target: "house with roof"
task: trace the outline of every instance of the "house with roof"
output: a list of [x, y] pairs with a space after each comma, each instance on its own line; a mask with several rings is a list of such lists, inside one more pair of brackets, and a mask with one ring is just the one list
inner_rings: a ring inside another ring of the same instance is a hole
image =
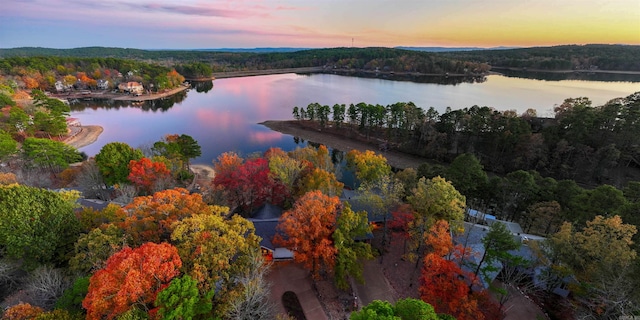
[[261, 237], [260, 246], [263, 255], [267, 261], [281, 261], [293, 259], [293, 251], [282, 247], [278, 247], [272, 243], [273, 238], [278, 232], [276, 227], [283, 212], [283, 209], [269, 203], [266, 203], [253, 212], [248, 220], [254, 224], [255, 230], [255, 234]]
[[100, 79], [97, 82], [97, 88], [100, 90], [107, 90], [109, 87], [109, 82], [108, 80]]
[[132, 94], [142, 94], [144, 90], [143, 86], [139, 82], [131, 81], [129, 82], [125, 82], [121, 83], [118, 85], [118, 89], [122, 92], [124, 92]]
[[[568, 284], [574, 281], [570, 276], [563, 279], [550, 279], [547, 275], [548, 266], [542, 264], [538, 255], [529, 244], [534, 241], [539, 242], [544, 241], [546, 238], [540, 236], [523, 233], [521, 226], [517, 223], [494, 219], [488, 220], [489, 224], [498, 223], [502, 223], [509, 230], [516, 241], [522, 244], [519, 249], [510, 251], [509, 253], [520, 258], [525, 262], [525, 266], [521, 267], [520, 271], [528, 275], [533, 283], [534, 286], [543, 289], [553, 287], [552, 291], [556, 294], [563, 297], [567, 297], [569, 293]], [[483, 225], [469, 222], [464, 222], [464, 233], [453, 237], [454, 244], [462, 246], [469, 249], [471, 253], [470, 256], [460, 263], [462, 270], [473, 273], [485, 252], [484, 245], [482, 241], [489, 231], [491, 227]], [[503, 269], [503, 265], [499, 261], [495, 261], [490, 265], [492, 270], [484, 274], [485, 277], [480, 277], [482, 287], [487, 288], [493, 282]]]

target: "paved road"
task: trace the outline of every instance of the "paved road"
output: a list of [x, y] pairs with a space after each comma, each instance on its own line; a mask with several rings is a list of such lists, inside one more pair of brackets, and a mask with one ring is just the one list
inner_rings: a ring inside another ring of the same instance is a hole
[[274, 264], [267, 278], [272, 284], [270, 299], [277, 305], [277, 313], [286, 314], [282, 301], [282, 297], [285, 292], [290, 291], [295, 293], [304, 311], [305, 315], [308, 320], [323, 320], [328, 319], [320, 303], [312, 286], [312, 281], [309, 272], [291, 262], [279, 262]]
[[368, 304], [374, 300], [385, 300], [395, 304], [395, 292], [387, 280], [383, 273], [381, 263], [380, 265], [378, 258], [373, 260], [365, 261], [364, 266], [363, 274], [365, 282], [364, 284], [355, 283], [355, 292], [358, 297], [358, 300], [360, 307]]

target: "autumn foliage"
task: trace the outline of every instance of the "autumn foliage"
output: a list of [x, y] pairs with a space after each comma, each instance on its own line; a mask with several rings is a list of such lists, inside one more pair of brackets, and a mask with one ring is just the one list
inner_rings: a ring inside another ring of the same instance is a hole
[[312, 272], [312, 276], [316, 279], [321, 278], [321, 271], [332, 272], [337, 251], [333, 244], [332, 235], [336, 228], [336, 218], [341, 206], [339, 198], [326, 196], [319, 191], [311, 191], [296, 201], [293, 208], [283, 214], [277, 228], [282, 234], [276, 235], [274, 242], [282, 246], [292, 249], [294, 253], [294, 260], [302, 264]]
[[34, 319], [45, 311], [41, 308], [27, 303], [21, 303], [8, 308], [2, 315], [2, 320], [29, 320]]
[[171, 177], [171, 172], [167, 169], [165, 164], [161, 162], [154, 162], [148, 158], [142, 158], [139, 160], [131, 160], [129, 164], [129, 171], [128, 180], [142, 190], [148, 193], [152, 191], [155, 183], [162, 179], [167, 179]]
[[157, 294], [169, 284], [172, 279], [178, 275], [182, 263], [176, 248], [166, 243], [159, 244], [147, 243], [135, 249], [127, 247], [116, 253], [108, 259], [105, 268], [97, 271], [90, 279], [89, 291], [82, 305], [87, 311], [87, 319], [113, 319], [136, 305], [150, 307], [156, 299]]
[[430, 229], [426, 237], [426, 243], [431, 250], [424, 258], [424, 264], [420, 281], [420, 292], [422, 300], [432, 305], [438, 313], [444, 313], [452, 315], [460, 320], [469, 319], [485, 319], [484, 315], [479, 311], [478, 302], [470, 293], [469, 282], [476, 281], [476, 277], [470, 272], [463, 271], [456, 262], [447, 258], [455, 258], [459, 256], [459, 248], [454, 248], [452, 244], [448, 222], [439, 219]]
[[270, 173], [268, 160], [263, 158], [252, 159], [245, 161], [234, 153], [225, 153], [219, 156], [214, 168], [216, 173], [213, 183], [216, 186], [223, 186], [226, 191], [227, 200], [231, 207], [236, 206], [240, 207], [245, 213], [249, 213], [266, 202], [276, 205], [282, 205], [284, 201], [288, 196], [288, 190], [283, 183], [273, 177]]
[[127, 217], [120, 225], [125, 232], [131, 236], [134, 245], [138, 245], [146, 242], [156, 242], [169, 241], [172, 230], [171, 225], [175, 222], [196, 214], [211, 212], [211, 208], [203, 201], [201, 195], [197, 194], [190, 194], [188, 190], [180, 188], [176, 188], [157, 192], [150, 196], [135, 197], [132, 203], [123, 208]]

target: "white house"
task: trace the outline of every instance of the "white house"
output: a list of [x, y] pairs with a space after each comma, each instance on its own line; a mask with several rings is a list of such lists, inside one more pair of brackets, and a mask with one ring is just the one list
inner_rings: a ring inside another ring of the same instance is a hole
[[107, 90], [109, 87], [109, 82], [110, 81], [101, 79], [97, 81], [97, 88], [100, 90]]
[[118, 89], [123, 92], [127, 92], [133, 94], [139, 94], [143, 93], [144, 90], [143, 85], [137, 82], [123, 82], [118, 85]]

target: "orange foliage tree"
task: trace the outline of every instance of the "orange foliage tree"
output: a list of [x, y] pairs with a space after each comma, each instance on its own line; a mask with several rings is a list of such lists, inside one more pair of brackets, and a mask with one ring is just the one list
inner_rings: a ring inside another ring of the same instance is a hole
[[171, 225], [175, 222], [196, 214], [207, 213], [211, 212], [211, 208], [207, 204], [203, 202], [201, 195], [197, 194], [190, 194], [188, 190], [181, 188], [174, 188], [176, 189], [165, 190], [154, 193], [152, 196], [144, 196], [134, 198], [132, 203], [123, 208], [127, 216], [125, 220], [119, 224], [124, 231], [131, 236], [133, 245], [139, 245], [145, 242], [156, 242], [169, 241], [171, 233], [173, 230]]
[[320, 279], [322, 271], [332, 272], [334, 266], [337, 251], [333, 243], [332, 236], [336, 228], [336, 217], [342, 205], [337, 197], [329, 197], [316, 190], [309, 192], [296, 201], [292, 209], [284, 213], [281, 217], [277, 228], [283, 235], [277, 234], [274, 239], [274, 243], [288, 248], [294, 251], [294, 261], [303, 263], [304, 267], [310, 270], [314, 279]]
[[176, 248], [166, 243], [159, 244], [147, 243], [135, 249], [127, 247], [116, 253], [108, 259], [105, 268], [97, 271], [90, 279], [88, 292], [82, 304], [87, 311], [87, 319], [112, 319], [138, 305], [144, 309], [152, 307], [158, 293], [167, 286], [173, 278], [179, 275], [179, 270], [182, 264]]
[[129, 164], [129, 171], [128, 180], [130, 181], [140, 189], [148, 193], [151, 192], [156, 182], [163, 179], [167, 179], [171, 177], [171, 172], [167, 169], [165, 164], [161, 162], [154, 162], [148, 158], [142, 158], [139, 160], [131, 160]]
[[2, 320], [27, 320], [34, 319], [45, 311], [42, 308], [35, 306], [30, 305], [32, 304], [26, 303], [21, 303], [8, 308], [2, 315]]
[[426, 238], [426, 244], [432, 250], [424, 257], [424, 264], [420, 281], [420, 292], [422, 300], [432, 305], [438, 313], [450, 314], [460, 320], [469, 319], [486, 319], [479, 309], [478, 302], [470, 293], [468, 281], [476, 281], [474, 274], [463, 270], [454, 261], [446, 259], [445, 256], [456, 258], [460, 258], [462, 247], [454, 247], [452, 241], [449, 230], [449, 224], [443, 220], [439, 220], [430, 228]]

